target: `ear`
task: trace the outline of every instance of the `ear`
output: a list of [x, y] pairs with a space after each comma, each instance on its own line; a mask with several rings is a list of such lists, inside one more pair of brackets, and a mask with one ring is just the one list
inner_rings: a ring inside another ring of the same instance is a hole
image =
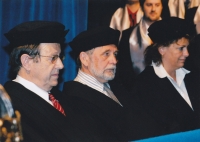
[[22, 66], [25, 70], [29, 71], [30, 69], [30, 60], [31, 62], [29, 55], [27, 54], [23, 54], [20, 59], [21, 61]]
[[158, 50], [161, 55], [161, 56], [165, 54], [165, 47], [162, 46], [158, 48]]
[[90, 59], [89, 58], [88, 54], [85, 52], [81, 52], [79, 56], [81, 63], [82, 64], [85, 66], [88, 66], [89, 64]]

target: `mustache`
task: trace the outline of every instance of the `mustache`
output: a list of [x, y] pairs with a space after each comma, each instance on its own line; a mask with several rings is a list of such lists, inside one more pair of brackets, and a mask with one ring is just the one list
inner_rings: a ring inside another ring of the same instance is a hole
[[154, 10], [151, 10], [150, 14], [151, 13], [158, 13]]
[[116, 70], [116, 66], [114, 66], [106, 68], [106, 70]]

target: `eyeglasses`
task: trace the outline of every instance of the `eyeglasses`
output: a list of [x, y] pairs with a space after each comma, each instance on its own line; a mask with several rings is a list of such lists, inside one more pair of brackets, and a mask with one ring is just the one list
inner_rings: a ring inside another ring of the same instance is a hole
[[65, 56], [61, 55], [48, 56], [40, 55], [39, 56], [43, 57], [47, 57], [51, 58], [51, 62], [54, 63], [56, 62], [58, 58], [60, 58], [62, 62], [64, 60]]

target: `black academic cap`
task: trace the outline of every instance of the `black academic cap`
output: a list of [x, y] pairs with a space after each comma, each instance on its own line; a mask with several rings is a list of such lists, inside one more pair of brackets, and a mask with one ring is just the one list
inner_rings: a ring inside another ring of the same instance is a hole
[[72, 49], [72, 55], [74, 55], [76, 59], [82, 50], [83, 51], [87, 51], [92, 49], [96, 47], [108, 45], [113, 44], [117, 46], [119, 41], [120, 31], [112, 29], [113, 28], [107, 27], [98, 27], [98, 28], [85, 31], [82, 32], [75, 37], [69, 44]]
[[150, 27], [148, 29], [148, 34], [151, 39], [153, 42], [154, 43], [162, 43], [167, 42], [169, 41], [178, 39], [187, 35], [190, 35], [192, 30], [193, 27], [194, 29], [194, 25], [190, 25], [186, 20], [175, 17], [171, 17], [158, 21], [157, 21], [150, 25]]
[[70, 30], [65, 30], [65, 26], [62, 24], [58, 22], [46, 21], [28, 21], [30, 22], [25, 22], [18, 25], [13, 28], [8, 32], [4, 34], [7, 39], [9, 40], [10, 44], [13, 47], [21, 46], [29, 44], [49, 43], [59, 43], [64, 42], [65, 36], [68, 32]]

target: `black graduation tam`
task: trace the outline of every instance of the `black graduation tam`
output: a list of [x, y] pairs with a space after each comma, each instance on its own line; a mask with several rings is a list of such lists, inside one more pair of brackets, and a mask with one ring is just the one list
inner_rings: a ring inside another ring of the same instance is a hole
[[98, 28], [86, 31], [84, 31], [77, 35], [69, 44], [72, 49], [72, 53], [74, 56], [78, 56], [80, 52], [85, 51], [91, 50], [92, 49], [96, 47], [108, 45], [113, 44], [117, 46], [119, 41], [120, 31], [112, 29], [113, 28], [107, 27], [98, 27]]
[[28, 21], [30, 22], [25, 22], [16, 26], [7, 33], [4, 34], [7, 39], [9, 40], [10, 44], [11, 45], [15, 47], [30, 44], [49, 43], [59, 43], [64, 42], [65, 36], [68, 32], [70, 30], [65, 30], [65, 26], [62, 24], [58, 22], [46, 21]]
[[162, 43], [167, 42], [169, 41], [178, 39], [187, 35], [190, 35], [191, 31], [192, 31], [191, 28], [195, 28], [188, 24], [186, 20], [175, 17], [170, 17], [159, 21], [157, 21], [150, 25], [150, 27], [148, 29], [148, 34], [151, 39], [153, 42], [154, 43]]

